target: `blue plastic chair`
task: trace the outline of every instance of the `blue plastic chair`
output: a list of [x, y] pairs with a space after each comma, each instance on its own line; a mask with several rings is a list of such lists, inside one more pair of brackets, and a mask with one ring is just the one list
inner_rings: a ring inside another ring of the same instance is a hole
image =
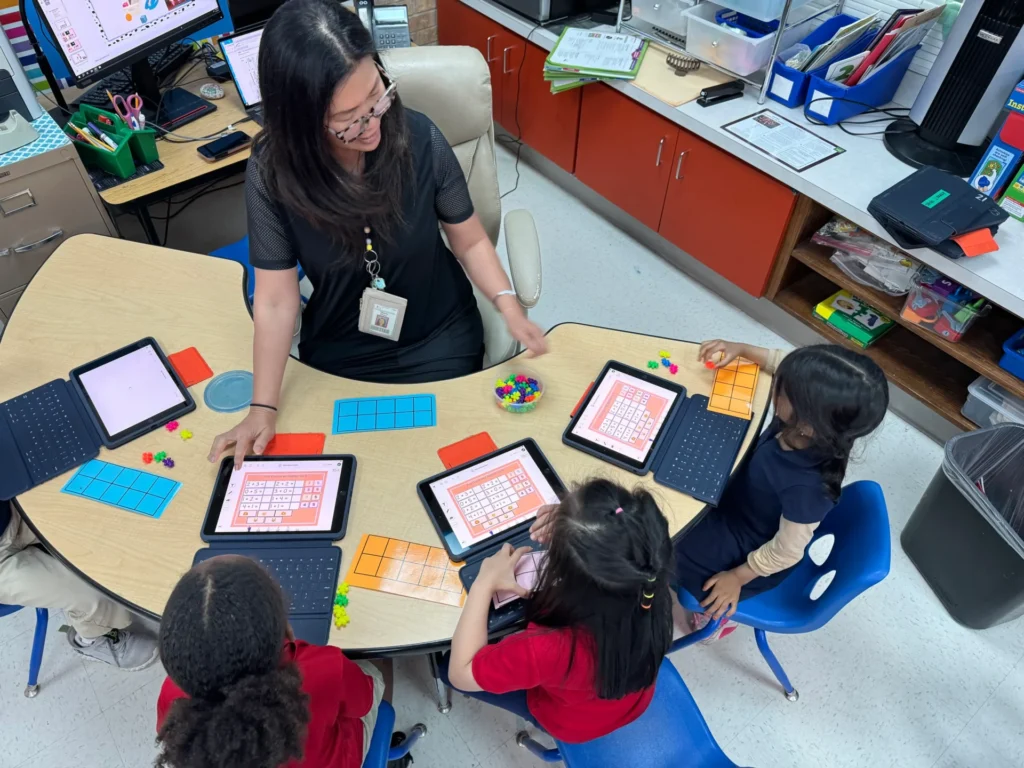
[[[209, 256], [234, 261], [242, 265], [246, 271], [247, 279], [245, 288], [250, 307], [253, 301], [255, 286], [255, 271], [249, 260], [249, 236], [247, 235], [237, 241], [212, 252]], [[302, 280], [304, 273], [300, 265], [298, 269], [298, 279]]]
[[665, 658], [661, 664], [654, 696], [647, 710], [635, 721], [601, 738], [578, 744], [563, 743], [556, 740], [556, 748], [548, 749], [534, 740], [524, 731], [516, 735], [517, 744], [545, 762], [562, 762], [571, 768], [680, 768], [739, 768], [721, 750], [679, 673], [669, 659]]
[[424, 724], [418, 724], [413, 727], [402, 744], [392, 748], [390, 744], [396, 718], [394, 709], [388, 701], [382, 701], [379, 706], [378, 714], [369, 749], [363, 763], [363, 768], [385, 768], [389, 761], [401, 759], [407, 755], [418, 740], [428, 732]]
[[[795, 702], [799, 696], [768, 644], [766, 632], [793, 634], [811, 632], [823, 626], [856, 597], [885, 578], [890, 570], [891, 548], [888, 512], [881, 486], [871, 481], [859, 481], [846, 486], [836, 507], [830, 511], [815, 533], [815, 540], [829, 534], [835, 537], [831, 552], [822, 565], [816, 565], [807, 554], [791, 573], [775, 588], [741, 602], [732, 618], [737, 623], [753, 627], [758, 648], [783, 688], [787, 699]], [[692, 645], [712, 635], [722, 622], [721, 618], [675, 642], [669, 653]], [[835, 571], [835, 576], [825, 592], [815, 600], [809, 596], [822, 575]], [[702, 611], [697, 599], [684, 590], [680, 590], [677, 597], [687, 610], [698, 612]]]
[[[29, 698], [33, 698], [39, 693], [38, 677], [43, 655], [48, 624], [48, 609], [36, 608], [36, 624], [30, 660], [28, 683], [23, 694]], [[0, 617], [6, 616], [21, 610], [22, 606], [0, 604]]]

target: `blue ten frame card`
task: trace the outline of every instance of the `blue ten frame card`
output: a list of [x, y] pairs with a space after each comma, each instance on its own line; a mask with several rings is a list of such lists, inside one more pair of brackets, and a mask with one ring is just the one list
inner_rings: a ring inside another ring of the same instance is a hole
[[62, 489], [62, 493], [90, 499], [121, 509], [138, 513], [154, 518], [159, 518], [180, 487], [181, 483], [146, 472], [93, 459], [78, 470]]
[[390, 397], [343, 399], [335, 401], [333, 428], [333, 434], [416, 428], [436, 426], [436, 410], [435, 395], [429, 394]]

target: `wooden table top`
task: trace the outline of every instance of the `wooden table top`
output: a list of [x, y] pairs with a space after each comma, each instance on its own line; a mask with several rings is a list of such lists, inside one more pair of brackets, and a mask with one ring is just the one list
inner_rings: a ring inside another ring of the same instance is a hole
[[[496, 408], [491, 389], [497, 372], [515, 369], [517, 363], [434, 384], [404, 386], [361, 383], [327, 375], [290, 358], [286, 369], [278, 427], [281, 432], [327, 432], [326, 453], [355, 453], [358, 465], [347, 536], [341, 541], [343, 576], [362, 534], [373, 533], [439, 546], [439, 539], [415, 492], [417, 482], [443, 469], [436, 450], [485, 429], [499, 446], [533, 436], [566, 484], [600, 474], [631, 486], [641, 482], [655, 493], [675, 535], [702, 511], [702, 503], [561, 444], [570, 411], [606, 362], [612, 358], [641, 368], [664, 347], [680, 367], [674, 379], [694, 394], [709, 394], [713, 375], [696, 361], [696, 344], [570, 323], [550, 330], [550, 354], [523, 363], [545, 383], [545, 396], [535, 413], [514, 416]], [[153, 336], [168, 354], [195, 345], [216, 374], [235, 369], [251, 370], [252, 323], [244, 302], [241, 265], [209, 257], [92, 235], [81, 235], [64, 242], [31, 280], [0, 342], [0, 402], [67, 374], [73, 368], [146, 336]], [[18, 503], [47, 544], [77, 571], [130, 605], [159, 616], [177, 579], [190, 567], [195, 551], [205, 545], [198, 536], [217, 470], [206, 458], [213, 436], [232, 427], [242, 414], [217, 414], [203, 404], [204, 382], [191, 389], [199, 407], [180, 422], [196, 435], [188, 443], [161, 429], [114, 451], [101, 450], [100, 459], [142, 469], [141, 452], [166, 450], [175, 460], [174, 469], [148, 468], [184, 484], [161, 518], [156, 520], [60, 493], [68, 474], [18, 497]], [[460, 610], [421, 600], [352, 588], [349, 627], [332, 630], [331, 643], [357, 652], [407, 648], [450, 641]], [[333, 401], [337, 398], [431, 392], [436, 395], [438, 424], [435, 428], [331, 436]], [[754, 412], [765, 413], [772, 377], [760, 375]], [[748, 432], [742, 456], [757, 432], [757, 417]]]
[[[250, 150], [246, 149], [216, 162], [208, 162], [198, 154], [197, 147], [212, 140], [175, 142], [173, 135], [170, 141], [166, 139], [156, 142], [160, 160], [164, 165], [163, 170], [153, 172], [135, 180], [123, 183], [99, 193], [101, 198], [110, 205], [123, 205], [159, 193], [183, 183], [198, 181], [203, 177], [229, 166], [236, 165], [241, 168], [250, 155]], [[197, 137], [210, 135], [225, 130], [226, 126], [243, 119], [246, 115], [233, 80], [221, 84], [225, 92], [224, 98], [210, 102], [218, 106], [215, 111], [193, 122], [184, 125], [174, 131], [182, 137]], [[255, 122], [248, 120], [236, 128], [254, 137], [261, 129]], [[188, 83], [183, 88], [198, 95], [199, 89], [205, 82], [215, 82], [209, 78]]]

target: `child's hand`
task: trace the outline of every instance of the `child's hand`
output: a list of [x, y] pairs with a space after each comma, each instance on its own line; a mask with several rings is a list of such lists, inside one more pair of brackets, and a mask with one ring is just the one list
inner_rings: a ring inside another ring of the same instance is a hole
[[730, 617], [735, 613], [743, 584], [739, 576], [732, 571], [725, 571], [719, 573], [707, 580], [703, 587], [704, 591], [710, 591], [709, 595], [701, 602], [701, 606], [706, 609], [706, 613], [713, 619], [717, 619], [722, 616]]
[[554, 513], [557, 509], [557, 505], [545, 505], [538, 510], [536, 518], [530, 529], [530, 536], [532, 540], [540, 544], [545, 545], [550, 544], [552, 526], [554, 518]]
[[531, 547], [521, 547], [515, 550], [510, 543], [505, 543], [497, 553], [485, 559], [482, 564], [476, 583], [482, 585], [492, 593], [498, 591], [511, 592], [523, 598], [528, 597], [529, 591], [517, 582], [514, 570], [520, 559], [526, 554], [531, 551]]
[[703, 342], [700, 346], [698, 353], [698, 361], [702, 363], [713, 362], [716, 369], [726, 366], [738, 357], [744, 356], [745, 345], [716, 339]]

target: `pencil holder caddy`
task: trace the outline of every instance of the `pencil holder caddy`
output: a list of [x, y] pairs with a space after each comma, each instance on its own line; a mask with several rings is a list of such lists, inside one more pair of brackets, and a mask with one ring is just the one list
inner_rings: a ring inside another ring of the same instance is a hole
[[544, 389], [543, 384], [535, 373], [524, 369], [506, 370], [499, 374], [492, 391], [498, 406], [509, 413], [526, 413], [534, 410], [542, 398]]
[[70, 117], [69, 124], [84, 130], [88, 122], [92, 122], [101, 131], [115, 141], [117, 149], [102, 150], [84, 141], [78, 140], [78, 135], [71, 127], [65, 127], [65, 133], [70, 137], [84, 164], [88, 167], [99, 168], [121, 179], [128, 179], [137, 171], [129, 143], [131, 131], [121, 122], [108, 124], [89, 116], [84, 107]]

